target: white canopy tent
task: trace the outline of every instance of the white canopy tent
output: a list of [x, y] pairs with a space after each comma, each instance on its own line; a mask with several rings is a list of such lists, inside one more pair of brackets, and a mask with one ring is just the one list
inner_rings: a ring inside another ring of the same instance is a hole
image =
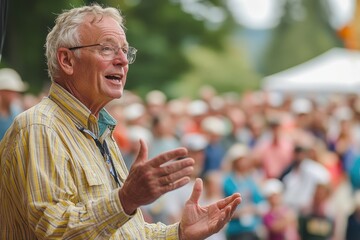
[[283, 93], [300, 94], [307, 93], [321, 94], [344, 93], [360, 93], [360, 52], [339, 48], [334, 48], [324, 53], [317, 57], [297, 66], [291, 68], [264, 78], [262, 88], [267, 91], [274, 91]]

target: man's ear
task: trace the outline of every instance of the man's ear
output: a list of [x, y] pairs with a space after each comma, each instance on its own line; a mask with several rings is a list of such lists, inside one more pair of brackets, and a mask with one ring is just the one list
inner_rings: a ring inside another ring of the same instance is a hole
[[71, 75], [73, 74], [73, 68], [74, 60], [74, 56], [72, 51], [66, 48], [59, 48], [57, 52], [57, 56], [58, 62], [60, 67], [66, 74]]

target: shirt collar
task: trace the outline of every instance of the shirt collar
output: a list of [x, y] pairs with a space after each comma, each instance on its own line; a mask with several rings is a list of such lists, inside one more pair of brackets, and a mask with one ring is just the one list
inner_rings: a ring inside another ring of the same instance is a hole
[[49, 98], [53, 100], [71, 119], [75, 124], [75, 125], [83, 127], [93, 132], [98, 136], [103, 134], [108, 127], [112, 131], [115, 127], [116, 121], [105, 109], [101, 109], [99, 113], [99, 120], [94, 116], [89, 109], [76, 98], [57, 83], [53, 83], [50, 88], [49, 94]]
[[100, 133], [100, 137], [108, 127], [111, 132], [114, 130], [116, 123], [116, 121], [104, 108], [100, 110], [99, 115], [98, 124]]

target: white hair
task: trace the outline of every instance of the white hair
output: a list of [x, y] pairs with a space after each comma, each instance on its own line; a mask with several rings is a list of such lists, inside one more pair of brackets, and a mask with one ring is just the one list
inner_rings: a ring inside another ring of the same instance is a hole
[[71, 47], [80, 45], [80, 35], [78, 29], [84, 22], [87, 16], [92, 16], [93, 18], [91, 22], [92, 23], [101, 21], [104, 16], [113, 18], [118, 22], [120, 26], [124, 29], [123, 20], [120, 10], [112, 7], [108, 7], [104, 8], [97, 4], [92, 4], [94, 5], [80, 7], [67, 10], [62, 13], [57, 17], [55, 21], [55, 25], [52, 29], [48, 34], [46, 40], [45, 46], [46, 50], [46, 56], [48, 68], [48, 73], [52, 81], [56, 78], [59, 70], [59, 66], [57, 60], [57, 52], [58, 48], [63, 47]]

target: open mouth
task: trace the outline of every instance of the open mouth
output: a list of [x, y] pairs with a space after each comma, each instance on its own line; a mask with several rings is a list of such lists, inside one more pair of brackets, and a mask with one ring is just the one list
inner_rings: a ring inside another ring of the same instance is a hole
[[121, 78], [121, 76], [119, 75], [106, 75], [108, 76], [104, 76], [108, 79], [114, 81], [120, 82]]

